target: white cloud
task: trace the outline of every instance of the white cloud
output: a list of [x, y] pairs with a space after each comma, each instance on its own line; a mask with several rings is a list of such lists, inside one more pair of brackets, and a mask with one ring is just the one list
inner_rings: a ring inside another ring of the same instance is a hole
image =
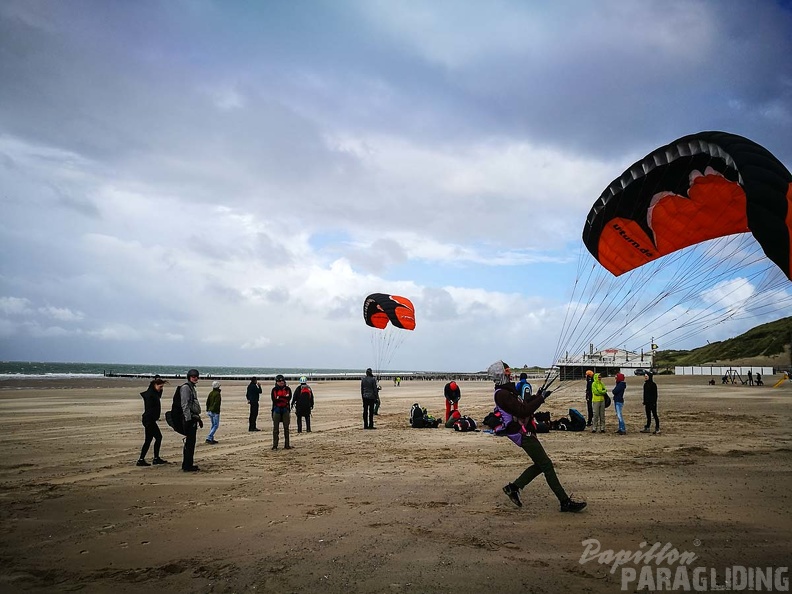
[[11, 297], [0, 297], [0, 312], [6, 315], [24, 315], [32, 312], [31, 303], [27, 298]]
[[[356, 367], [370, 357], [369, 335], [361, 320], [362, 298], [370, 292], [386, 291], [410, 296], [420, 309], [418, 327], [393, 361], [403, 367], [476, 369], [499, 357], [547, 364], [561, 322], [586, 214], [602, 190], [624, 168], [656, 146], [695, 129], [732, 129], [767, 144], [788, 163], [791, 156], [789, 12], [771, 3], [722, 10], [718, 3], [703, 0], [652, 5], [617, 2], [537, 5], [499, 0], [493, 4], [360, 2], [317, 4], [313, 17], [325, 24], [308, 38], [293, 5], [267, 6], [254, 36], [246, 25], [253, 13], [210, 3], [191, 8], [190, 19], [134, 3], [89, 2], [83, 11], [72, 11], [57, 3], [4, 2], [0, 10], [0, 148], [4, 233], [0, 235], [0, 334], [17, 337], [0, 348], [0, 358], [44, 358], [57, 351], [58, 338], [77, 338], [84, 357], [158, 358], [164, 363], [194, 358], [212, 363]], [[731, 295], [726, 285], [712, 288], [711, 298]], [[144, 39], [132, 39], [129, 31], [146, 31]]]

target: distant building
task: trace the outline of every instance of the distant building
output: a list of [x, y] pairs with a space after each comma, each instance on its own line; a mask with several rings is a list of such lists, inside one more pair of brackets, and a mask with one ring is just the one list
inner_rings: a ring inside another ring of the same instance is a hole
[[612, 377], [619, 372], [632, 376], [638, 370], [652, 369], [653, 363], [653, 352], [637, 353], [623, 349], [613, 348], [595, 351], [591, 345], [589, 352], [571, 356], [568, 354], [557, 361], [556, 365], [559, 371], [560, 380], [584, 379], [586, 370], [591, 370], [604, 376]]

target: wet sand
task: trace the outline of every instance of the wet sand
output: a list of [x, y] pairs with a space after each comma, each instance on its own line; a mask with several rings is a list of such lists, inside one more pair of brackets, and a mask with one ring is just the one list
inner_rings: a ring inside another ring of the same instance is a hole
[[[385, 384], [376, 431], [363, 431], [358, 382], [317, 382], [312, 432], [298, 434], [292, 417], [292, 450], [271, 451], [271, 421], [262, 413], [259, 433], [248, 433], [244, 382], [225, 383], [217, 446], [204, 443], [210, 424], [199, 430], [196, 460], [200, 473], [181, 473], [181, 438], [162, 421], [164, 467], [135, 467], [143, 437], [140, 420], [144, 383], [128, 379], [0, 381], [1, 446], [0, 495], [2, 522], [0, 592], [306, 592], [340, 593], [363, 592], [620, 592], [621, 571], [593, 561], [581, 563], [585, 539], [597, 539], [603, 549], [638, 551], [642, 543], [665, 543], [698, 556], [693, 565], [722, 570], [734, 566], [787, 566], [792, 555], [791, 489], [792, 485], [792, 382], [772, 390], [773, 377], [762, 387], [706, 385], [706, 378], [658, 377], [662, 434], [642, 434], [641, 378], [629, 377], [626, 401], [627, 436], [615, 436], [615, 414], [607, 409], [608, 434], [553, 432], [540, 436], [566, 489], [590, 504], [582, 514], [563, 514], [542, 476], [522, 492], [524, 508], [516, 508], [500, 490], [529, 464], [529, 457], [505, 438], [443, 429], [410, 429], [406, 420], [413, 401], [442, 416], [442, 382], [404, 382], [398, 388]], [[492, 407], [491, 383], [462, 381], [462, 411], [480, 421]], [[572, 405], [585, 413], [582, 382], [555, 393], [543, 408], [558, 418]], [[200, 381], [199, 392], [203, 406], [211, 382]], [[169, 407], [173, 383], [163, 393], [163, 410]]]

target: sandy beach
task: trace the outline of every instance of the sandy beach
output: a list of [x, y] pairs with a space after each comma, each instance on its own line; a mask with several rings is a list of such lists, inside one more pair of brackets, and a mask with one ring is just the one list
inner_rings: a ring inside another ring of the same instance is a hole
[[[181, 438], [160, 420], [164, 438], [162, 456], [172, 464], [155, 467], [135, 467], [143, 437], [140, 393], [147, 383], [125, 379], [0, 381], [2, 525], [0, 587], [1, 592], [309, 592], [614, 592], [622, 591], [623, 571], [593, 559], [581, 563], [585, 541], [596, 538], [602, 549], [634, 551], [659, 543], [697, 556], [690, 566], [715, 570], [722, 583], [726, 567], [785, 567], [792, 557], [792, 436], [792, 382], [771, 389], [776, 378], [765, 377], [765, 387], [706, 385], [706, 378], [658, 377], [662, 435], [642, 434], [641, 377], [627, 377], [626, 412], [628, 435], [617, 437], [614, 411], [607, 409], [607, 434], [553, 432], [540, 436], [566, 489], [589, 503], [583, 514], [563, 514], [542, 476], [522, 492], [524, 508], [516, 508], [500, 490], [529, 464], [529, 457], [505, 438], [443, 429], [410, 429], [406, 418], [414, 401], [440, 416], [443, 409], [442, 382], [415, 382], [384, 386], [377, 431], [363, 431], [358, 381], [316, 383], [312, 433], [298, 434], [292, 417], [292, 451], [271, 451], [271, 423], [262, 404], [261, 433], [248, 433], [244, 382], [225, 383], [217, 446], [204, 443], [209, 423], [199, 433], [195, 459], [201, 470], [194, 474], [180, 472]], [[480, 421], [492, 407], [491, 382], [461, 382], [461, 410]], [[553, 395], [543, 408], [557, 418], [573, 406], [585, 412], [582, 382]], [[201, 380], [198, 390], [203, 407], [212, 382]], [[165, 386], [163, 409], [168, 408], [174, 385]], [[675, 571], [678, 565], [665, 559], [660, 565]], [[643, 562], [624, 565], [640, 572]], [[638, 582], [631, 582], [625, 591], [637, 591]]]

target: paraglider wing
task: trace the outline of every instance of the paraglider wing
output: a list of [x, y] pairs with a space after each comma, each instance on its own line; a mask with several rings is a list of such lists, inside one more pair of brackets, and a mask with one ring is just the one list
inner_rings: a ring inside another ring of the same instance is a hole
[[416, 324], [414, 307], [411, 301], [405, 297], [378, 293], [370, 295], [365, 299], [363, 307], [363, 316], [367, 325], [375, 328], [384, 329], [389, 322], [395, 327], [407, 330], [414, 330]]
[[591, 209], [584, 228], [583, 239], [589, 251], [608, 271], [617, 276], [670, 253], [707, 240], [739, 233], [751, 232], [769, 258], [792, 280], [792, 173], [765, 148], [743, 137], [723, 132], [702, 132], [681, 138], [654, 151], [633, 165], [609, 185]]

